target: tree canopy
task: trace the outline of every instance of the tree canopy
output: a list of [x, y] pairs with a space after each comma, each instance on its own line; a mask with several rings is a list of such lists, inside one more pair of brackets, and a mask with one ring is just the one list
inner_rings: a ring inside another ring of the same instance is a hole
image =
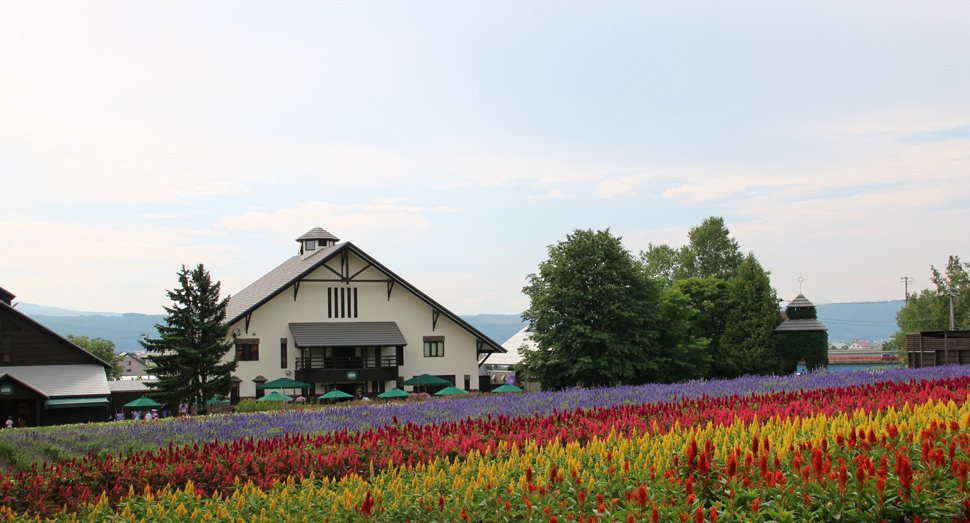
[[119, 380], [123, 372], [122, 360], [122, 356], [115, 351], [116, 347], [113, 341], [103, 339], [99, 337], [93, 338], [68, 334], [65, 338], [102, 360], [112, 365], [111, 369], [106, 369], [106, 375], [109, 380]]
[[942, 272], [931, 265], [931, 281], [936, 288], [923, 290], [910, 296], [906, 304], [897, 314], [897, 324], [900, 330], [894, 336], [893, 343], [904, 362], [906, 357], [905, 334], [923, 331], [941, 331], [950, 329], [950, 301], [949, 290], [954, 290], [956, 295], [953, 299], [954, 305], [954, 314], [958, 329], [970, 327], [970, 273], [970, 263], [962, 262], [958, 256], [950, 256]]
[[648, 280], [641, 277], [632, 257], [609, 231], [576, 230], [564, 240], [548, 247], [549, 258], [540, 264], [538, 273], [528, 275], [529, 285], [522, 290], [531, 298], [531, 306], [522, 316], [531, 323], [536, 350], [526, 352], [524, 358], [526, 372], [538, 378], [546, 390], [578, 385], [593, 386], [614, 383], [641, 383], [661, 380], [657, 326], [656, 292]]
[[232, 387], [231, 373], [236, 369], [237, 360], [223, 362], [224, 357], [232, 348], [232, 343], [228, 339], [229, 326], [224, 324], [228, 299], [220, 299], [220, 282], [213, 283], [210, 275], [200, 263], [195, 269], [189, 270], [183, 265], [178, 274], [179, 288], [166, 293], [173, 304], [165, 309], [168, 315], [165, 319], [165, 325], [155, 325], [161, 337], [157, 339], [147, 339], [141, 343], [152, 354], [151, 359], [156, 365], [154, 371], [158, 380], [147, 385], [155, 390], [150, 395], [155, 399], [175, 405], [185, 401], [199, 405], [199, 412], [205, 412], [206, 401], [215, 397], [228, 396]]
[[606, 231], [576, 230], [563, 241], [548, 247], [549, 256], [523, 290], [531, 299], [531, 306], [522, 316], [531, 324], [536, 350], [523, 352], [522, 370], [551, 390], [574, 385], [604, 385], [614, 383], [672, 382], [708, 377], [729, 377], [777, 372], [780, 368], [774, 329], [782, 322], [775, 291], [770, 284], [769, 275], [752, 254], [742, 257], [738, 242], [731, 237], [722, 217], [710, 217], [689, 232], [689, 244], [679, 249], [653, 244], [636, 259], [624, 249], [619, 238]]
[[733, 277], [737, 272], [744, 258], [737, 241], [731, 237], [729, 229], [725, 226], [723, 217], [712, 217], [705, 218], [700, 226], [693, 227], [688, 234], [690, 242], [680, 250], [680, 261], [677, 278], [701, 277], [699, 278], [714, 277], [725, 279]]

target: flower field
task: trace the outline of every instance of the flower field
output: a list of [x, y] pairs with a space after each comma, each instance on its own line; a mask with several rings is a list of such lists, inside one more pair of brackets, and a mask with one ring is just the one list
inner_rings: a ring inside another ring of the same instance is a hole
[[[569, 391], [514, 398], [485, 397], [366, 408], [372, 418], [355, 420], [350, 408], [311, 413], [316, 417], [335, 416], [331, 430], [292, 430], [291, 421], [310, 414], [285, 412], [275, 423], [285, 433], [258, 432], [249, 437], [222, 436], [178, 444], [183, 434], [205, 434], [191, 424], [230, 426], [247, 422], [228, 419], [119, 424], [118, 430], [158, 431], [170, 437], [150, 450], [93, 453], [35, 465], [0, 479], [1, 515], [9, 519], [72, 521], [476, 521], [912, 521], [968, 521], [967, 477], [970, 460], [970, 368], [955, 366], [931, 369], [764, 378], [662, 386]], [[260, 414], [261, 426], [274, 427], [272, 415]], [[53, 429], [42, 434], [68, 438]], [[80, 434], [98, 427], [75, 427]], [[306, 425], [327, 422], [304, 419]]]

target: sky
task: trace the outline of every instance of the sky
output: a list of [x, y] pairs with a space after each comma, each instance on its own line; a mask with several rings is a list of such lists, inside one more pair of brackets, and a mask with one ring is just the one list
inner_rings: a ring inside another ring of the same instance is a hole
[[457, 314], [517, 314], [529, 306], [522, 288], [554, 244], [576, 229], [610, 229], [634, 255], [652, 244], [682, 245], [706, 216], [722, 216], [743, 250], [757, 255], [781, 298], [792, 299], [800, 290], [815, 303], [901, 300], [905, 275], [919, 288], [929, 287], [930, 265], [943, 266], [951, 254], [970, 260], [970, 6], [966, 1], [512, 2], [232, 2], [0, 2], [0, 285], [26, 302], [73, 309], [161, 314], [180, 267], [203, 263], [232, 295], [298, 252], [295, 239], [317, 225], [354, 244]]

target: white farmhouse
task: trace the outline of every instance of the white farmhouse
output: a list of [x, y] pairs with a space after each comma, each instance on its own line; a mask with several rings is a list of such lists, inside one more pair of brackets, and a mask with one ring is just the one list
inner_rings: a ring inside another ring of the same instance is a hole
[[423, 374], [439, 376], [466, 390], [478, 390], [479, 362], [490, 353], [505, 353], [501, 346], [349, 242], [343, 242], [318, 226], [296, 240], [300, 245], [299, 253], [229, 299], [227, 318], [239, 362], [232, 399], [263, 396], [255, 385], [285, 377], [314, 385], [308, 392], [316, 396], [337, 389], [352, 394], [374, 395], [399, 385], [401, 381]]

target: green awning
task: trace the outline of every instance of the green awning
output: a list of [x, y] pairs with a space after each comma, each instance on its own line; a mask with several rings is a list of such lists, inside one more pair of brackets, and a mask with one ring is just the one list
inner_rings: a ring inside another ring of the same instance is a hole
[[49, 399], [45, 401], [45, 408], [51, 409], [60, 408], [94, 407], [107, 407], [109, 403], [108, 399], [103, 397], [99, 398], [75, 398], [53, 399]]
[[279, 389], [285, 389], [310, 388], [314, 386], [311, 384], [286, 378], [281, 378], [256, 386], [256, 390]]

